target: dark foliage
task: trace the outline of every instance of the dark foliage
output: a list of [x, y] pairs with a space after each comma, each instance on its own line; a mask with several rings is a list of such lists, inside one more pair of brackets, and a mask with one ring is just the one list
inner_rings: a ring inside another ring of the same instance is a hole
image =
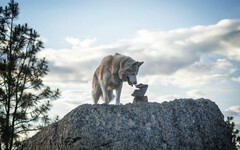
[[40, 59], [35, 55], [43, 48], [43, 44], [38, 33], [26, 24], [22, 25], [15, 23], [19, 14], [19, 8], [17, 3], [12, 0], [6, 7], [0, 7], [0, 138], [0, 149], [10, 150], [17, 147], [21, 142], [20, 135], [28, 134], [29, 131], [33, 131], [41, 129], [44, 126], [50, 123], [50, 120], [48, 114], [51, 105], [50, 101], [59, 97], [59, 90], [53, 91], [49, 87], [44, 85], [42, 79], [48, 73], [48, 63], [45, 58]]
[[240, 149], [240, 139], [239, 130], [237, 129], [235, 129], [235, 123], [231, 120], [233, 120], [233, 117], [227, 117], [226, 123], [227, 123], [231, 131], [232, 135], [232, 142], [235, 148], [236, 149]]

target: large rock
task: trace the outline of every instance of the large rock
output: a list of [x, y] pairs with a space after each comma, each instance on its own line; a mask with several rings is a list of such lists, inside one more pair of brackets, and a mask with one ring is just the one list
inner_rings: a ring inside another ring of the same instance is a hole
[[47, 127], [24, 143], [22, 150], [66, 150], [93, 149], [111, 149], [124, 150], [131, 149], [155, 150], [159, 149], [176, 150], [184, 150], [221, 149], [232, 150], [231, 136], [226, 124], [224, 118], [217, 105], [213, 102], [209, 100], [203, 99], [194, 100], [190, 99], [179, 99], [170, 102], [156, 103], [144, 103], [121, 105], [92, 105], [88, 104], [82, 105], [73, 110], [65, 116], [62, 120]]

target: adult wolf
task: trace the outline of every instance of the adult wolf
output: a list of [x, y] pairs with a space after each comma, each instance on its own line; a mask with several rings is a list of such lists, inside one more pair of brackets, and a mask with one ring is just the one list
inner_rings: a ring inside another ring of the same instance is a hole
[[136, 77], [138, 73], [139, 67], [144, 63], [136, 61], [130, 57], [116, 53], [115, 55], [111, 55], [104, 57], [100, 65], [96, 70], [94, 73], [93, 77], [92, 86], [92, 95], [94, 104], [97, 104], [98, 101], [101, 96], [104, 102], [104, 103], [109, 104], [110, 101], [114, 98], [113, 94], [113, 90], [116, 90], [116, 104], [120, 104], [120, 98], [123, 82], [127, 81], [129, 85], [137, 84], [137, 80]]

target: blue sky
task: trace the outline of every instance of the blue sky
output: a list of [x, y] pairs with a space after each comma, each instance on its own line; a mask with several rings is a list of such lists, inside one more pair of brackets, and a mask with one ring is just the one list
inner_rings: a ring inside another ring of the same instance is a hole
[[187, 0], [180, 1], [166, 0], [152, 0], [148, 1], [142, 0], [113, 0], [109, 1], [105, 0], [72, 0], [68, 1], [60, 0], [43, 0], [39, 1], [27, 0], [21, 1], [19, 0], [21, 11], [19, 20], [24, 23], [26, 22], [40, 33], [44, 37], [46, 37], [49, 41], [45, 43], [46, 47], [58, 48], [69, 47], [64, 40], [64, 38], [70, 36], [81, 39], [96, 37], [99, 44], [104, 44], [124, 38], [132, 37], [138, 29], [150, 29], [156, 31], [164, 31], [179, 28], [184, 28], [199, 25], [205, 25], [214, 24], [223, 19], [238, 19], [240, 15], [240, 1], [236, 0], [210, 0], [197, 1]]
[[[52, 115], [60, 114], [62, 116], [78, 105], [86, 103], [92, 103], [91, 98], [91, 78], [94, 71], [104, 56], [119, 52], [132, 57], [137, 60], [145, 62], [140, 69], [138, 78], [139, 82], [149, 84], [147, 95], [152, 102], [161, 102], [165, 100], [171, 100], [175, 98], [198, 98], [202, 97], [210, 99], [217, 103], [221, 110], [226, 115], [232, 115], [236, 118], [236, 122], [240, 125], [240, 68], [240, 1], [236, 0], [183, 0], [179, 1], [167, 0], [114, 0], [110, 1], [102, 0], [72, 0], [68, 1], [60, 0], [44, 0], [38, 1], [34, 0], [15, 0], [19, 3], [20, 9], [19, 23], [25, 23], [37, 30], [45, 44], [45, 47], [38, 57], [46, 57], [49, 61], [51, 71], [44, 80], [46, 84], [59, 88], [62, 92], [62, 97], [53, 103]], [[130, 94], [135, 90], [124, 84], [121, 103], [127, 103], [132, 101]], [[7, 4], [7, 0], [1, 0], [0, 5]]]

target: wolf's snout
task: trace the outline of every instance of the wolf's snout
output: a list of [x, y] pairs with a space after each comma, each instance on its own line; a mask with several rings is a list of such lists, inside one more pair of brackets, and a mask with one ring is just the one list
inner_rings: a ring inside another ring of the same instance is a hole
[[133, 85], [137, 84], [137, 81], [136, 76], [127, 76], [128, 84], [132, 86]]

